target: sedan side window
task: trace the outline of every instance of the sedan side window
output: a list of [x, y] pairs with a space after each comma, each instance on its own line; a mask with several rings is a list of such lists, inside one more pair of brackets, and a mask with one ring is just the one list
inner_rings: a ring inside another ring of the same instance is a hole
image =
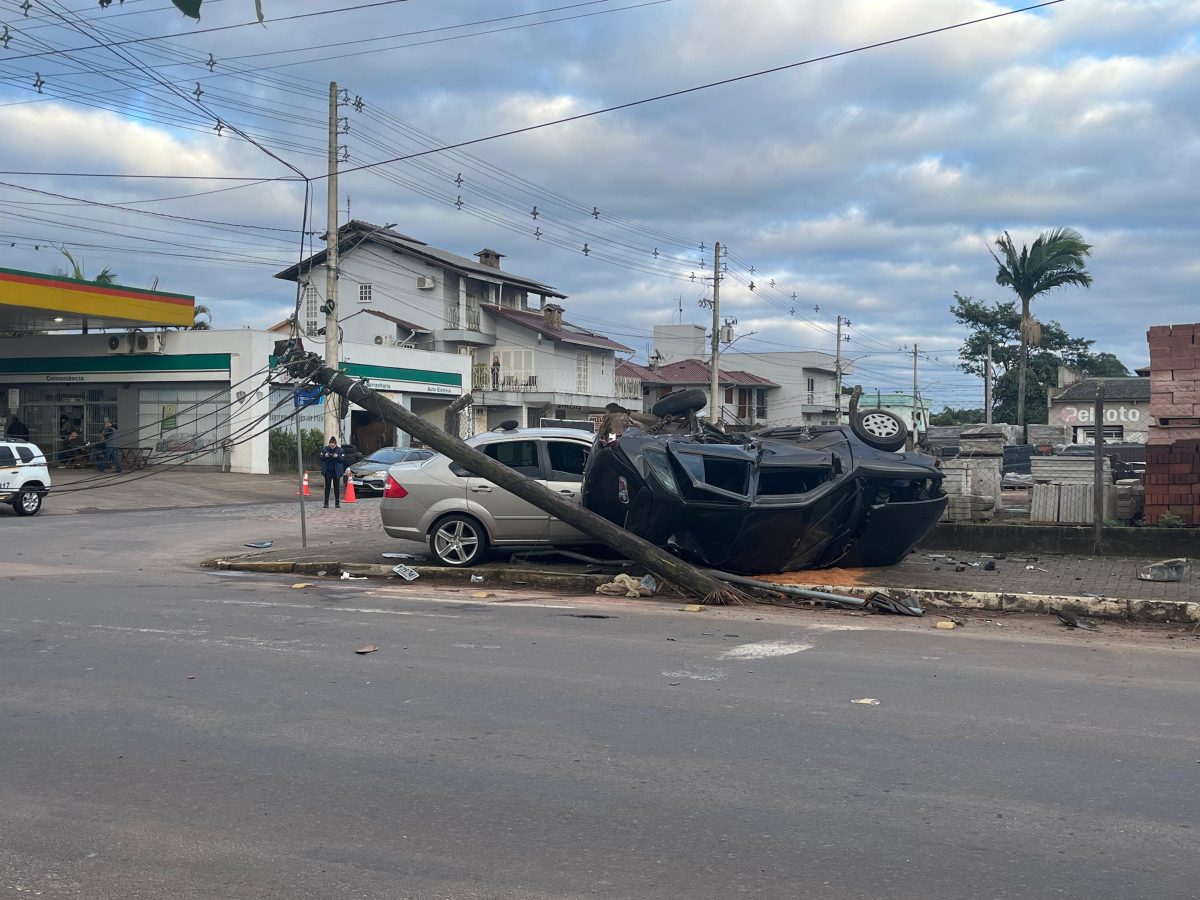
[[541, 467], [538, 459], [537, 442], [530, 440], [521, 440], [517, 441], [501, 441], [485, 444], [481, 449], [484, 454], [513, 469], [523, 475], [533, 478], [540, 478], [542, 474]]
[[3, 446], [0, 446], [0, 467], [11, 467], [16, 465], [16, 458], [11, 448]]
[[582, 482], [584, 469], [588, 458], [588, 446], [572, 441], [551, 440], [546, 442], [552, 481]]

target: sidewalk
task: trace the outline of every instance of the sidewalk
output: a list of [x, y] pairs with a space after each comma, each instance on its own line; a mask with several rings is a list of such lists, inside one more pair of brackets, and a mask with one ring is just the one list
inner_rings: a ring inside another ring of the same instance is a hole
[[[93, 469], [61, 469], [51, 467], [52, 488], [44, 503], [42, 515], [55, 515], [103, 511], [127, 511], [255, 504], [295, 501], [297, 481], [296, 476], [254, 475], [222, 472], [216, 469], [128, 470], [118, 477], [112, 471], [102, 474]], [[314, 497], [320, 489], [321, 481], [318, 475], [311, 487]]]

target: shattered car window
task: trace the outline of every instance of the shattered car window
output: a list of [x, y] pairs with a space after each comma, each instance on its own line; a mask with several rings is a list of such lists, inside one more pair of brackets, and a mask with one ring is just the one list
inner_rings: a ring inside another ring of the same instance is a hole
[[832, 469], [795, 468], [787, 467], [764, 467], [759, 471], [758, 496], [777, 496], [807, 493], [829, 480]]

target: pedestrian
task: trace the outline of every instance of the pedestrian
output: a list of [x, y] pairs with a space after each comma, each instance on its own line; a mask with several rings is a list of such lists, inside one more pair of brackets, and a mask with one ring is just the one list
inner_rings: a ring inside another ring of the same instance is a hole
[[320, 455], [324, 480], [324, 507], [328, 509], [331, 486], [333, 491], [336, 508], [340, 508], [341, 481], [344, 470], [345, 456], [343, 448], [339, 446], [336, 437], [331, 437], [327, 445], [323, 447]]
[[28, 441], [30, 436], [28, 426], [20, 420], [18, 416], [14, 414], [6, 429], [6, 437], [13, 440]]
[[492, 389], [495, 391], [499, 391], [500, 387], [500, 381], [501, 363], [498, 355], [494, 355], [491, 366], [492, 380]]
[[119, 450], [115, 445], [117, 430], [111, 419], [106, 417], [103, 422], [101, 433], [101, 438], [97, 445], [99, 452], [99, 458], [97, 468], [99, 472], [105, 472], [111, 462], [118, 474], [124, 472]]

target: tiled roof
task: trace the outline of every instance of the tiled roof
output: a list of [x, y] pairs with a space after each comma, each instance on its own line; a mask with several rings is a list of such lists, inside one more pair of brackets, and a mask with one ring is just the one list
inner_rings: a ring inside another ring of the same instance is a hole
[[1052, 398], [1052, 402], [1072, 402], [1095, 401], [1099, 385], [1103, 384], [1103, 396], [1105, 400], [1137, 402], [1149, 402], [1151, 391], [1150, 377], [1113, 377], [1111, 378], [1085, 379], [1069, 386], [1059, 394]]
[[[338, 228], [339, 253], [347, 253], [368, 240], [419, 258], [423, 258], [452, 269], [467, 273], [472, 277], [493, 283], [504, 282], [550, 297], [561, 298], [566, 297], [549, 285], [484, 264], [475, 259], [470, 259], [429, 245], [412, 237], [358, 220], [354, 220]], [[326, 252], [322, 250], [296, 265], [277, 273], [275, 277], [286, 280], [296, 280], [298, 274], [325, 265]]]
[[623, 360], [616, 366], [615, 375], [619, 377], [635, 378], [647, 384], [663, 385], [668, 383], [660, 378], [655, 370], [639, 365], [628, 360]]
[[[655, 372], [660, 382], [676, 385], [710, 385], [710, 369], [708, 363], [694, 359], [684, 359], [676, 362], [661, 366]], [[779, 385], [765, 378], [741, 370], [718, 370], [719, 384], [729, 386], [778, 387]]]
[[528, 328], [551, 339], [570, 344], [613, 350], [617, 352], [633, 352], [632, 349], [600, 335], [575, 326], [563, 320], [561, 329], [551, 329], [546, 325], [545, 316], [541, 311], [531, 310], [522, 310], [485, 303], [482, 308], [499, 317]]

